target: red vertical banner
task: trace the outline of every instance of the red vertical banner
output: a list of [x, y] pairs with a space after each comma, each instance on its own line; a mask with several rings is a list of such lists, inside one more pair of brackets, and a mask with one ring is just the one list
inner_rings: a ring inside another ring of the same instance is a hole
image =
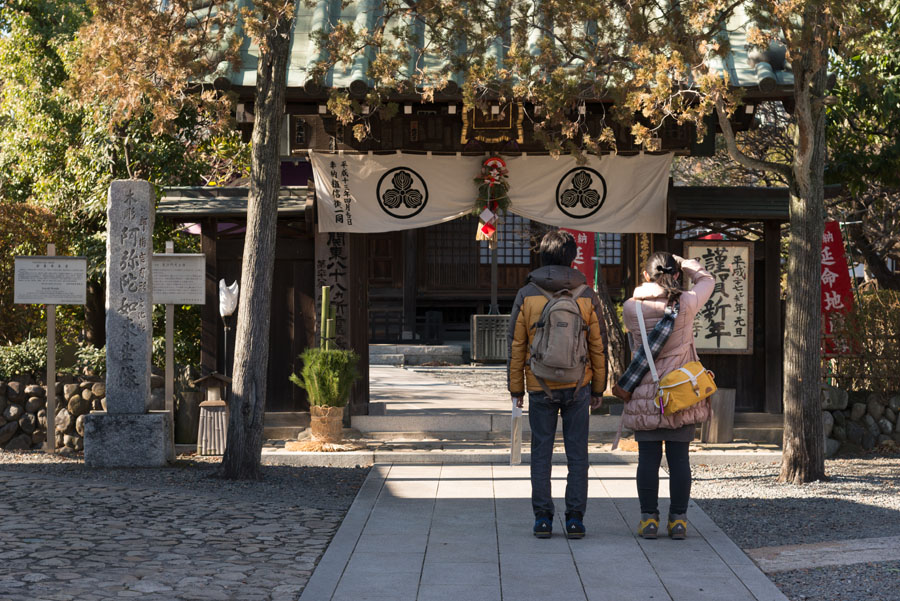
[[[825, 222], [821, 258], [821, 288], [823, 331], [826, 337], [833, 333], [836, 320], [853, 309], [852, 285], [840, 227], [836, 221]], [[826, 338], [823, 347], [824, 354], [843, 354], [852, 351], [847, 342]]]
[[575, 239], [578, 249], [578, 253], [572, 267], [580, 271], [585, 275], [588, 286], [594, 288], [594, 282], [595, 268], [593, 258], [595, 251], [595, 234], [592, 232], [587, 232], [563, 228], [559, 230], [566, 231], [572, 234]]

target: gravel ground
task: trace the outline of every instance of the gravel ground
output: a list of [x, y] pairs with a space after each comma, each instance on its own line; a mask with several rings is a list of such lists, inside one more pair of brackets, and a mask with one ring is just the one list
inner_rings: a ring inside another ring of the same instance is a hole
[[68, 458], [48, 455], [42, 452], [22, 452], [8, 453], [0, 450], [0, 471], [42, 475], [115, 485], [176, 489], [200, 495], [208, 494], [239, 499], [244, 501], [289, 503], [298, 507], [333, 510], [347, 512], [368, 472], [368, 468], [341, 468], [262, 466], [263, 480], [258, 482], [224, 480], [215, 476], [222, 460], [218, 457], [180, 456], [173, 468], [145, 469], [86, 468], [81, 457]]
[[[827, 460], [825, 467], [831, 481], [813, 483], [800, 486], [775, 483], [779, 470], [779, 465], [740, 464], [717, 466], [694, 465], [692, 495], [700, 507], [742, 548], [751, 549], [763, 547], [836, 541], [861, 538], [900, 536], [900, 455]], [[825, 601], [900, 601], [900, 561], [890, 561], [775, 573], [768, 575], [792, 601], [808, 600]]]
[[264, 467], [262, 482], [235, 482], [216, 478], [219, 458], [180, 458], [173, 469], [86, 469], [80, 458], [67, 458], [36, 453], [0, 453], [0, 542], [0, 601], [103, 601], [128, 597], [151, 601], [296, 601], [346, 513], [366, 475], [368, 469]]
[[480, 366], [478, 367], [443, 368], [420, 368], [412, 367], [407, 369], [423, 375], [456, 385], [473, 388], [478, 388], [487, 393], [504, 393], [508, 392], [505, 366]]

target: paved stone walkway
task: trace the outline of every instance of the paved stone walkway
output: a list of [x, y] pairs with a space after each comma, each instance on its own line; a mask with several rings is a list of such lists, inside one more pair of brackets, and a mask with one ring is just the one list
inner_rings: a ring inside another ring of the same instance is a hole
[[[708, 601], [785, 601], [785, 597], [752, 562], [693, 502], [689, 510], [690, 534], [686, 541], [637, 539], [632, 532], [640, 517], [634, 486], [634, 466], [592, 465], [586, 525], [589, 537], [569, 542], [561, 533], [565, 466], [554, 466], [553, 485], [557, 506], [556, 532], [550, 540], [535, 539], [531, 533], [530, 483], [527, 466], [475, 465], [395, 465], [375, 465], [306, 588], [300, 601]], [[661, 493], [668, 488], [662, 473]], [[664, 516], [668, 506], [662, 501], [660, 508]]]
[[134, 598], [144, 601], [199, 601], [208, 600], [263, 601], [297, 600], [318, 559], [340, 522], [342, 512], [295, 507], [287, 501], [258, 502], [200, 492], [121, 486], [0, 470], [0, 601], [91, 601]]

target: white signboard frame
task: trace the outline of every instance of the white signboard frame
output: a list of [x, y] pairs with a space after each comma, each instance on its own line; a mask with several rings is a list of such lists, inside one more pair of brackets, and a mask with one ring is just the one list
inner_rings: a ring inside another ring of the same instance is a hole
[[55, 256], [16, 256], [15, 261], [14, 290], [14, 304], [77, 305], [84, 305], [86, 301], [87, 261], [86, 257]]
[[[701, 308], [695, 319], [694, 326], [695, 345], [698, 353], [711, 354], [753, 354], [754, 304], [754, 243], [741, 241], [703, 240], [684, 242], [684, 257], [696, 260], [713, 275], [716, 285], [713, 294], [705, 306]], [[722, 335], [709, 337], [700, 334], [711, 331], [714, 313]]]
[[152, 303], [157, 304], [190, 305], [205, 305], [205, 255], [201, 253], [180, 253], [166, 254], [154, 253], [152, 261]]

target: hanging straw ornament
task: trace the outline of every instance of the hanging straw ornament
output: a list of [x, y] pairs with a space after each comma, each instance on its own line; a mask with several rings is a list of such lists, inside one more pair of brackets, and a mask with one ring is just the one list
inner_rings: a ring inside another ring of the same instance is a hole
[[506, 212], [510, 205], [510, 199], [508, 194], [509, 186], [507, 179], [508, 171], [506, 163], [502, 158], [494, 156], [488, 158], [483, 162], [480, 175], [474, 181], [478, 189], [478, 194], [473, 212], [479, 216], [479, 224], [476, 233], [476, 240], [489, 240], [492, 249], [496, 244], [497, 240], [496, 234], [499, 223], [499, 211]]

